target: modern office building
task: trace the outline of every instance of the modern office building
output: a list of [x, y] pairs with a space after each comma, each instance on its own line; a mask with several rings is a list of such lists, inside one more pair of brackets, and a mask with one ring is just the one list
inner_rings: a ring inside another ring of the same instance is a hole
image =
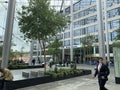
[[[76, 59], [79, 63], [83, 62], [84, 57], [83, 57], [84, 55], [83, 42], [87, 36], [91, 35], [94, 37], [90, 40], [92, 43], [92, 48], [90, 52], [85, 52], [86, 55], [85, 58], [86, 61], [91, 60], [96, 58], [93, 57], [99, 57], [100, 55], [100, 47], [99, 49], [101, 42], [103, 47], [101, 47], [105, 53], [105, 57], [109, 56], [112, 61], [113, 57], [113, 52], [111, 46], [112, 43], [117, 34], [116, 32], [113, 32], [120, 27], [120, 0], [79, 0], [76, 2], [75, 3], [71, 1], [71, 5], [67, 6], [63, 11], [64, 14], [67, 15], [71, 22], [72, 23], [68, 24], [66, 28], [64, 28], [64, 32], [59, 33], [58, 36], [63, 43], [62, 54], [61, 53], [62, 60], [66, 60], [68, 59], [70, 61]], [[101, 31], [103, 35], [101, 37]], [[98, 25], [102, 23], [102, 27], [101, 25]], [[101, 12], [98, 11], [100, 10]], [[104, 29], [102, 30], [99, 29]], [[89, 42], [88, 43], [89, 45]], [[103, 48], [104, 47], [106, 48]], [[87, 49], [88, 51], [88, 48]], [[107, 52], [108, 51], [110, 52]]]
[[[98, 19], [102, 17], [103, 28], [100, 29], [103, 29], [103, 40], [101, 40], [106, 42], [102, 43], [105, 45], [105, 57], [107, 57], [107, 44], [109, 44], [109, 48], [110, 58], [111, 60], [113, 57], [111, 45], [113, 41], [117, 34], [114, 31], [120, 27], [120, 0], [101, 0], [101, 7], [102, 8], [98, 7], [100, 3], [98, 2], [99, 0], [80, 0], [79, 1], [73, 4], [66, 8], [65, 9], [63, 12], [70, 18], [71, 22], [67, 27], [64, 32], [58, 34], [58, 36], [63, 42], [64, 49], [63, 47], [64, 56], [63, 54], [64, 59], [68, 58], [70, 59], [72, 54], [73, 58], [72, 56], [73, 59], [77, 58], [78, 62], [83, 62], [80, 60], [83, 60], [83, 50], [79, 49], [82, 47], [83, 47], [83, 42], [84, 38], [89, 35], [93, 35], [95, 37], [91, 40], [92, 42], [92, 53], [87, 53], [92, 55], [87, 55], [86, 58], [91, 59], [88, 57], [98, 57], [100, 56], [100, 52], [99, 48], [101, 41], [99, 41], [100, 37], [99, 36], [99, 26]], [[97, 11], [101, 9], [102, 9], [102, 16], [99, 16], [99, 11]]]

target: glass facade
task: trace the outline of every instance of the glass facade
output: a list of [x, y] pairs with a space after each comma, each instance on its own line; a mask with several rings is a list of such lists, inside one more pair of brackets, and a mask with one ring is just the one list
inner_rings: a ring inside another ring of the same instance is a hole
[[120, 4], [120, 0], [107, 0], [107, 7], [109, 7], [113, 6], [117, 4]]
[[83, 17], [88, 15], [91, 14], [95, 13], [96, 11], [96, 6], [92, 6], [94, 7], [91, 7], [83, 11], [81, 11], [78, 13], [74, 14], [73, 19], [74, 17], [74, 20], [82, 17], [83, 19]]
[[64, 31], [70, 30], [70, 24], [66, 26], [64, 30], [66, 30]]
[[118, 20], [113, 20], [108, 22], [108, 29], [116, 29], [120, 27], [120, 19], [116, 19]]
[[65, 14], [67, 15], [71, 13], [70, 11], [70, 7], [69, 7], [65, 9]]
[[73, 23], [73, 28], [81, 27], [82, 26], [88, 24], [95, 23], [97, 20], [97, 15], [96, 15], [94, 16], [93, 16], [80, 20]]
[[78, 38], [76, 39], [73, 40], [73, 45], [80, 45], [80, 38]]
[[117, 35], [117, 33], [116, 32], [112, 32], [111, 31], [110, 36], [111, 41], [115, 40], [115, 39]]
[[70, 46], [70, 40], [65, 40], [64, 42], [64, 46]]
[[66, 38], [70, 38], [70, 32], [66, 32], [64, 35], [65, 40]]
[[107, 18], [110, 18], [115, 17], [120, 15], [120, 7], [107, 11]]
[[[82, 40], [84, 40], [87, 35], [94, 35], [94, 39], [95, 39], [92, 46], [94, 46], [96, 50], [95, 53], [99, 53], [99, 48], [98, 41], [99, 43], [98, 32], [98, 26], [97, 21], [98, 19], [97, 15], [97, 11], [96, 0], [79, 0], [79, 1], [73, 4], [73, 12], [71, 12], [71, 6], [70, 6], [65, 9], [65, 13], [68, 17], [69, 15], [69, 20], [72, 16], [73, 21], [70, 22], [73, 24], [69, 24], [65, 29], [64, 36], [64, 38], [62, 39], [64, 43], [64, 46], [66, 46], [70, 47], [70, 41], [71, 39], [74, 46], [73, 47], [74, 49], [76, 45], [77, 48], [82, 47]], [[107, 24], [109, 36], [109, 41], [111, 42], [116, 38], [117, 34], [117, 33], [113, 31], [117, 29], [120, 27], [120, 0], [107, 0]], [[102, 6], [103, 12], [102, 11], [103, 19], [103, 23], [104, 35], [106, 35], [105, 26], [105, 19], [104, 6], [104, 2], [102, 2]], [[106, 41], [106, 36], [105, 39]], [[96, 46], [93, 45], [95, 44]], [[72, 33], [72, 37], [71, 35]]]
[[95, 0], [80, 0], [80, 1], [74, 4], [73, 7], [73, 12], [80, 10], [88, 6], [92, 5], [97, 1]]
[[93, 33], [98, 32], [98, 28], [97, 25], [92, 25], [94, 26], [89, 26], [85, 28], [74, 30], [73, 35], [76, 36], [81, 36], [86, 34], [90, 34]]

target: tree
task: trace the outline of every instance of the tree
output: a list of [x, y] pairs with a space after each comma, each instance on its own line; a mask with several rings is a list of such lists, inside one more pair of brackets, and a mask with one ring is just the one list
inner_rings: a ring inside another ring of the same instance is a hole
[[[62, 42], [58, 39], [57, 38], [49, 45], [48, 49], [48, 53], [49, 55], [53, 55], [54, 60], [57, 62], [58, 62], [58, 58], [61, 52], [60, 47], [62, 46]], [[56, 61], [56, 59], [57, 59], [57, 60]]]
[[52, 36], [57, 35], [55, 34], [62, 30], [60, 29], [63, 28], [65, 25], [66, 27], [67, 21], [65, 21], [65, 16], [62, 14], [58, 12], [51, 8], [50, 9], [50, 4], [49, 0], [30, 0], [29, 2], [29, 6], [22, 6], [22, 11], [17, 13], [19, 14], [18, 20], [19, 18], [19, 24], [20, 30], [24, 35], [25, 38], [32, 39], [36, 39], [34, 40], [38, 39], [39, 42], [41, 47], [43, 47], [44, 56], [45, 70], [46, 72], [46, 51], [45, 51], [47, 39], [51, 37]]
[[81, 42], [83, 47], [83, 57], [85, 62], [85, 57], [89, 57], [87, 56], [90, 55], [92, 50], [92, 45], [95, 40], [93, 39], [95, 39], [94, 36], [95, 35], [86, 35], [82, 40]]
[[116, 47], [120, 48], [120, 28], [119, 28], [113, 32], [117, 32], [115, 33], [117, 34], [112, 44], [112, 47]]

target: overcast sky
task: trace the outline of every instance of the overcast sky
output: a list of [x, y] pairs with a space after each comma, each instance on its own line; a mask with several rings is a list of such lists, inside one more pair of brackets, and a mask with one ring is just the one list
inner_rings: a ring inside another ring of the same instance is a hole
[[[22, 40], [24, 39], [22, 37], [21, 39], [22, 33], [20, 33], [18, 25], [18, 21], [16, 15], [17, 17], [17, 13], [16, 12], [19, 10], [21, 10], [21, 6], [23, 5], [27, 5], [28, 3], [27, 4], [26, 0], [15, 0], [17, 1], [16, 4], [15, 15], [14, 19], [15, 17], [13, 27], [13, 31], [12, 42], [17, 45], [15, 46], [10, 47], [15, 50], [21, 51], [21, 48], [24, 47], [24, 50], [22, 51], [30, 51], [30, 46], [27, 42], [26, 44], [26, 41]], [[6, 24], [7, 11], [8, 7], [8, 3], [4, 3], [5, 1], [9, 1], [7, 0], [0, 0], [0, 18], [1, 16], [0, 21], [0, 36], [3, 36], [4, 37], [5, 28]]]
[[[12, 46], [12, 49], [16, 50], [21, 51], [21, 48], [24, 47], [24, 50], [22, 51], [30, 51], [30, 44], [26, 43], [26, 41], [24, 41], [21, 37], [22, 35], [19, 30], [17, 17], [17, 13], [16, 12], [20, 10], [21, 10], [21, 6], [24, 5], [28, 5], [27, 0], [16, 0], [16, 3], [15, 16], [13, 28], [13, 34], [12, 41], [15, 45], [16, 43], [16, 46]], [[8, 0], [0, 0], [0, 18], [1, 16], [0, 21], [0, 36], [3, 36], [4, 38], [5, 27], [6, 23], [7, 11], [8, 7], [8, 3], [5, 3], [5, 1], [10, 1]], [[51, 0], [51, 3], [50, 3], [52, 7], [54, 4], [54, 8], [57, 8], [55, 9], [60, 10], [60, 5], [61, 7], [62, 0]], [[65, 6], [71, 5], [70, 4], [70, 0], [65, 0]], [[78, 0], [73, 0], [76, 1]]]

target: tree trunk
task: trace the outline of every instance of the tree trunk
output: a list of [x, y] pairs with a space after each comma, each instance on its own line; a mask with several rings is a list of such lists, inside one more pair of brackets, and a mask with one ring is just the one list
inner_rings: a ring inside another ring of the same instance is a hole
[[44, 72], [46, 72], [46, 57], [45, 46], [45, 42], [43, 40], [43, 46], [44, 52], [43, 50], [44, 56]]

